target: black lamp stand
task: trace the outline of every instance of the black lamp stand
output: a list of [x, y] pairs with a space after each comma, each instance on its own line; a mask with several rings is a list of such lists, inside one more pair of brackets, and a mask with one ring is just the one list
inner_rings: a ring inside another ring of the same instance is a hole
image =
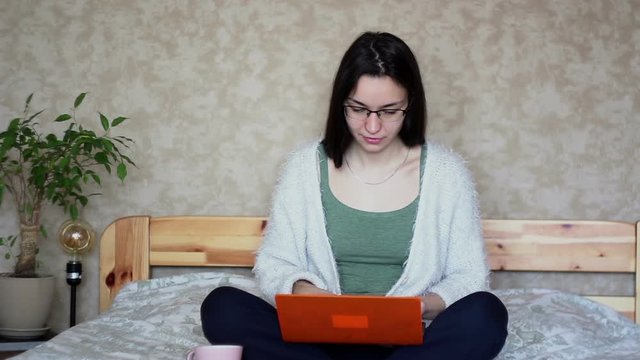
[[80, 261], [76, 260], [69, 260], [66, 265], [66, 281], [70, 286], [70, 327], [75, 326], [76, 322], [76, 287], [81, 283], [82, 277], [82, 265]]

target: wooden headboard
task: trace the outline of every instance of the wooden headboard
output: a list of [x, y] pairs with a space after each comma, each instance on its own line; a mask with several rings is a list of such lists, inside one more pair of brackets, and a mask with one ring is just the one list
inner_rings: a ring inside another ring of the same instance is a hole
[[[263, 217], [235, 217], [185, 216], [167, 217], [131, 216], [117, 219], [106, 228], [102, 235], [100, 245], [100, 312], [108, 309], [115, 296], [122, 286], [129, 282], [149, 278], [151, 266], [192, 266], [253, 267], [255, 252], [260, 243], [267, 219]], [[639, 223], [603, 221], [507, 220], [488, 220], [483, 220], [484, 237], [486, 241], [488, 260], [493, 271], [517, 271], [623, 273], [635, 273], [635, 290], [633, 296], [587, 296], [592, 299], [610, 306], [640, 323], [640, 243]]]

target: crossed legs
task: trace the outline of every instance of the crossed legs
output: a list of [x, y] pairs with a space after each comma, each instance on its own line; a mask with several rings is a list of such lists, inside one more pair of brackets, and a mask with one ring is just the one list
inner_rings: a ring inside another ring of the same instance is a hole
[[251, 294], [232, 287], [221, 287], [212, 291], [205, 299], [201, 307], [201, 317], [203, 330], [206, 338], [212, 343], [240, 344], [244, 346], [243, 360], [263, 359], [284, 360], [290, 359], [313, 360], [347, 359], [351, 360], [362, 359], [372, 360], [379, 359], [399, 360], [418, 359], [492, 359], [499, 353], [506, 339], [508, 315], [506, 309], [500, 300], [489, 292], [477, 292], [457, 301], [435, 318], [425, 331], [423, 344], [418, 346], [405, 346], [391, 347], [371, 345], [327, 345], [292, 343], [284, 342], [281, 337], [276, 310], [267, 302]]

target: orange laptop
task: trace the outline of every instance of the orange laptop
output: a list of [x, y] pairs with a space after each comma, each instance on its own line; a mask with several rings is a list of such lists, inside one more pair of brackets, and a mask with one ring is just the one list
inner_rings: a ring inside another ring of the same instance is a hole
[[421, 316], [421, 302], [419, 297], [352, 296], [348, 295], [333, 296], [329, 295], [302, 295], [276, 294], [276, 305], [282, 336], [285, 341], [294, 342], [323, 343], [346, 343], [369, 344], [404, 345], [422, 344], [424, 327]]

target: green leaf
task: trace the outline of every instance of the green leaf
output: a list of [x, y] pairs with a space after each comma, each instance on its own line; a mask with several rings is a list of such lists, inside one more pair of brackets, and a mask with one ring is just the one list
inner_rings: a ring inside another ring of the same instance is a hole
[[9, 125], [9, 129], [14, 129], [14, 130], [19, 126], [20, 122], [23, 119], [19, 118], [15, 118], [11, 120]]
[[75, 158], [77, 158], [80, 153], [80, 147], [77, 143], [73, 145], [69, 151], [71, 155]]
[[125, 155], [121, 155], [121, 158], [125, 160], [130, 164], [134, 166], [136, 166], [136, 165], [129, 157]]
[[27, 121], [28, 122], [32, 120], [43, 112], [45, 111], [43, 110], [45, 109], [41, 110], [30, 116]]
[[104, 138], [102, 140], [103, 147], [106, 151], [111, 152], [113, 151], [114, 144], [108, 139]]
[[33, 181], [36, 186], [39, 187], [44, 187], [46, 179], [46, 169], [42, 167], [35, 167], [33, 168], [32, 169], [32, 175], [34, 179]]
[[65, 168], [69, 165], [70, 161], [70, 160], [67, 156], [60, 161], [59, 166], [61, 168]]
[[109, 129], [109, 122], [108, 118], [101, 113], [99, 113], [100, 120], [103, 128], [105, 131]]
[[103, 144], [101, 140], [101, 138], [93, 138], [92, 140], [92, 144], [95, 148], [99, 149], [103, 149]]
[[51, 133], [47, 135], [46, 138], [45, 138], [48, 144], [52, 145], [56, 143], [57, 143], [57, 136], [54, 134]]
[[9, 260], [11, 256], [10, 257], [10, 253], [6, 253], [4, 257], [6, 260]]
[[91, 176], [95, 182], [99, 185], [101, 185], [101, 180], [99, 176], [95, 174], [91, 174]]
[[79, 94], [76, 98], [74, 102], [74, 108], [78, 108], [78, 107], [83, 101], [87, 93], [85, 92], [80, 94]]
[[131, 148], [130, 147], [125, 140], [121, 139], [121, 137], [117, 136], [119, 137], [111, 138], [115, 141], [116, 141], [121, 144], [127, 148]]
[[26, 105], [29, 105], [32, 99], [33, 95], [33, 93], [32, 93], [27, 97], [26, 101]]
[[71, 173], [76, 174], [76, 177], [73, 178], [74, 181], [77, 181], [82, 175], [82, 169], [78, 166], [76, 166], [71, 169]]
[[3, 151], [7, 151], [13, 147], [17, 139], [16, 138], [16, 134], [12, 132], [5, 132], [7, 133], [3, 133], [3, 137], [4, 141], [2, 143], [2, 149]]
[[93, 148], [93, 145], [91, 143], [87, 142], [83, 144], [83, 149], [85, 153], [91, 153]]
[[23, 135], [29, 137], [31, 137], [35, 135], [35, 132], [30, 128], [23, 128], [22, 131]]
[[55, 120], [55, 122], [61, 122], [66, 121], [72, 118], [71, 115], [67, 114], [60, 114]]
[[117, 175], [119, 179], [123, 182], [127, 175], [127, 169], [125, 164], [124, 163], [120, 163], [117, 167]]
[[111, 126], [114, 127], [120, 124], [129, 118], [125, 117], [117, 117], [112, 121]]
[[99, 152], [95, 154], [94, 159], [100, 164], [107, 164], [109, 163], [107, 155], [103, 152]]

